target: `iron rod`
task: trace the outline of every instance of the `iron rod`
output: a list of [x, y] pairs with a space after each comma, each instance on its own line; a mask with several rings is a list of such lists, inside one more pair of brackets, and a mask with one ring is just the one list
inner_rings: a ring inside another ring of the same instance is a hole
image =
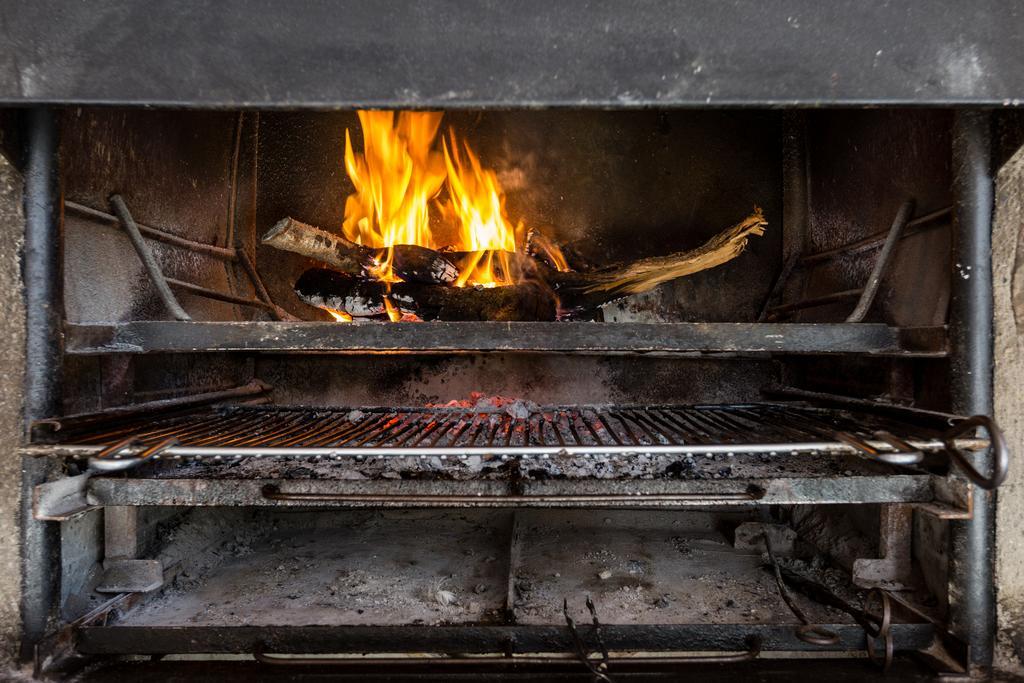
[[887, 270], [900, 237], [913, 212], [915, 204], [911, 199], [901, 205], [893, 222], [883, 247], [874, 264], [871, 272], [855, 307], [846, 319], [847, 323], [858, 323], [862, 321], [868, 312], [874, 300], [882, 280]]
[[[36, 420], [59, 416], [62, 403], [63, 310], [62, 231], [59, 124], [57, 111], [38, 106], [25, 112], [27, 147], [24, 174], [24, 272], [26, 315], [26, 353], [24, 414], [27, 425]], [[46, 481], [58, 464], [25, 456], [22, 461], [21, 500], [21, 601], [22, 659], [30, 659], [35, 645], [46, 633], [49, 620], [54, 612], [60, 569], [59, 525], [35, 520], [32, 513], [33, 488]]]
[[164, 414], [168, 411], [188, 407], [196, 407], [230, 399], [263, 394], [271, 390], [271, 386], [259, 380], [253, 380], [246, 384], [229, 389], [158, 400], [138, 404], [114, 407], [91, 413], [83, 413], [57, 418], [52, 418], [36, 421], [33, 426], [48, 424], [59, 430], [66, 430], [103, 420], [136, 417], [153, 414]]
[[273, 302], [254, 264], [243, 247], [239, 246], [237, 250], [237, 255], [238, 261], [247, 275], [259, 300], [271, 307], [271, 311], [275, 318], [280, 321], [298, 321], [299, 319], [293, 316]]
[[[530, 665], [582, 667], [582, 663], [576, 655], [569, 654], [503, 655], [450, 656], [412, 655], [402, 657], [352, 656], [339, 657], [321, 656], [288, 656], [254, 653], [254, 659], [263, 664], [278, 666], [301, 667], [319, 666], [368, 668], [391, 667], [422, 667], [441, 666], [451, 668], [464, 666], [471, 667], [492, 667], [503, 668]], [[749, 648], [743, 651], [706, 654], [659, 655], [627, 653], [609, 653], [609, 660], [623, 666], [638, 665], [642, 666], [700, 664], [725, 664], [751, 661], [757, 658], [761, 650], [761, 639], [751, 638]]]
[[166, 278], [166, 283], [183, 290], [191, 294], [222, 302], [261, 308], [276, 313], [276, 307], [261, 301], [214, 290], [193, 283], [180, 280], [173, 278]]
[[764, 497], [764, 489], [754, 489], [738, 492], [706, 493], [628, 494], [519, 495], [515, 494], [492, 495], [412, 494], [376, 494], [312, 492], [283, 492], [277, 485], [269, 484], [262, 488], [262, 495], [269, 500], [343, 503], [382, 504], [401, 504], [440, 506], [450, 505], [491, 506], [513, 505], [518, 506], [562, 504], [589, 505], [642, 502], [649, 503], [701, 502], [709, 504], [759, 500]]
[[[166, 454], [188, 457], [225, 456], [256, 457], [364, 456], [369, 457], [452, 456], [553, 456], [557, 455], [604, 456], [609, 455], [662, 454], [666, 455], [787, 452], [810, 452], [819, 451], [854, 454], [862, 452], [848, 444], [830, 440], [795, 442], [732, 444], [630, 445], [567, 446], [549, 445], [438, 447], [378, 447], [341, 446], [337, 447], [221, 446], [215, 444], [223, 435], [212, 438], [198, 439], [191, 445], [179, 445], [167, 449]], [[54, 446], [39, 445], [23, 447], [23, 453], [46, 455], [55, 452], [66, 455], [82, 456], [95, 454], [104, 448], [102, 444], [74, 444]], [[915, 449], [936, 452], [944, 449], [947, 445], [942, 439], [922, 440], [913, 439], [906, 442]], [[963, 450], [979, 450], [988, 446], [989, 440], [977, 438], [961, 438], [954, 442], [957, 448]], [[885, 440], [871, 439], [865, 443], [883, 452], [892, 452], [892, 446]], [[234, 436], [259, 427], [254, 423], [243, 421], [236, 429]], [[123, 450], [123, 456], [128, 457], [142, 448], [134, 447]]]
[[[804, 267], [834, 258], [840, 255], [854, 254], [884, 245], [890, 231], [882, 231], [857, 241], [806, 256], [799, 260], [799, 265]], [[902, 240], [943, 225], [940, 219], [948, 217], [952, 214], [953, 207], [949, 206], [926, 214], [909, 221], [902, 232], [899, 239]]]
[[[955, 115], [953, 135], [954, 247], [950, 313], [950, 329], [952, 408], [957, 413], [991, 416], [993, 407], [993, 332], [991, 237], [994, 192], [991, 165], [991, 124], [988, 112], [959, 110]], [[971, 665], [987, 668], [992, 663], [995, 628], [993, 561], [994, 527], [994, 497], [992, 493], [975, 487], [972, 519], [952, 523], [951, 612], [953, 632], [969, 643]], [[991, 457], [978, 453], [975, 462], [981, 471], [991, 471]]]
[[864, 291], [863, 288], [856, 288], [827, 294], [790, 303], [775, 306], [768, 309], [768, 314], [766, 318], [769, 321], [774, 321], [780, 316], [794, 311], [817, 307], [835, 303], [849, 299], [860, 297]]
[[[220, 259], [233, 262], [236, 258], [236, 250], [199, 242], [178, 236], [164, 230], [136, 222], [139, 232], [149, 238], [186, 249], [198, 253], [202, 253]], [[65, 201], [65, 208], [91, 218], [101, 223], [120, 228], [121, 223], [117, 216], [73, 201]]]
[[186, 313], [177, 300], [169, 286], [169, 281], [164, 274], [141, 234], [123, 199], [118, 195], [113, 195], [110, 200], [125, 232], [127, 233], [136, 251], [168, 312], [178, 321], [190, 321], [191, 317]]

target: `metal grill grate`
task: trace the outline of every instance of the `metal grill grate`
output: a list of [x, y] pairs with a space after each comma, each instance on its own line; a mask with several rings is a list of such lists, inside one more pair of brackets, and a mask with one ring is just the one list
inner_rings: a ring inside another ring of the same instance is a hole
[[[938, 431], [883, 416], [772, 403], [732, 405], [625, 407], [596, 406], [527, 408], [521, 403], [490, 410], [467, 408], [409, 408], [325, 409], [255, 406], [222, 407], [100, 430], [71, 430], [57, 434], [67, 453], [89, 455], [122, 443], [116, 454], [134, 454], [173, 438], [177, 442], [162, 452], [169, 456], [248, 455], [276, 456], [503, 455], [662, 453], [741, 453], [783, 451], [800, 452], [823, 451], [895, 453], [944, 449], [945, 445]], [[981, 439], [958, 439], [958, 448], [983, 448], [988, 442]]]

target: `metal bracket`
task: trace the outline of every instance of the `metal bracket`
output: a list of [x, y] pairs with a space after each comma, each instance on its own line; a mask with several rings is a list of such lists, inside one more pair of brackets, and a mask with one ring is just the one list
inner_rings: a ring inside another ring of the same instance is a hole
[[90, 478], [90, 472], [80, 475], [62, 478], [35, 486], [33, 490], [33, 517], [38, 520], [45, 521], [66, 521], [80, 516], [99, 507], [88, 499], [88, 482]]
[[102, 593], [148, 592], [161, 587], [164, 582], [162, 563], [158, 560], [137, 559], [137, 528], [138, 508], [126, 506], [111, 506], [104, 509], [104, 573], [96, 591]]
[[912, 579], [912, 560], [910, 554], [910, 540], [912, 533], [913, 509], [911, 505], [891, 504], [881, 506], [880, 515], [880, 537], [879, 541], [880, 559], [857, 559], [853, 561], [852, 578], [855, 585], [866, 588], [884, 588], [890, 590], [904, 590], [911, 587]]
[[118, 560], [104, 563], [105, 569], [101, 580], [95, 590], [99, 593], [123, 593], [148, 592], [160, 588], [163, 584], [163, 567], [159, 560], [130, 559], [128, 560]]

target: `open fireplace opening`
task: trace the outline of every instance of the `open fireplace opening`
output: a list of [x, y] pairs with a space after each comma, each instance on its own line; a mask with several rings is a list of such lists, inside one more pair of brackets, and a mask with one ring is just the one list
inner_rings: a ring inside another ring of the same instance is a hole
[[[64, 337], [61, 410], [33, 422], [27, 454], [50, 457], [60, 468], [37, 488], [34, 516], [60, 525], [57, 612], [62, 628], [48, 643], [55, 663], [102, 655], [250, 655], [264, 664], [366, 666], [365, 652], [394, 667], [430, 666], [580, 668], [603, 675], [638, 667], [749, 661], [764, 651], [861, 653], [889, 668], [896, 652], [928, 651], [935, 667], [954, 667], [963, 654], [945, 626], [955, 608], [950, 522], [970, 515], [975, 488], [997, 487], [1007, 471], [1005, 444], [992, 420], [967, 413], [951, 388], [950, 301], [977, 266], [958, 253], [954, 233], [953, 113], [943, 110], [715, 110], [185, 111], [68, 107], [59, 115]], [[977, 463], [991, 448], [993, 467]]]
[[[558, 319], [624, 321], [755, 320], [777, 272], [782, 240], [782, 114], [758, 112], [611, 112], [557, 111], [276, 113], [206, 114], [81, 110], [74, 115], [71, 149], [82, 149], [68, 158], [68, 279], [105, 288], [103, 297], [69, 286], [69, 297], [81, 322], [167, 317], [167, 311], [148, 282], [148, 274], [117, 233], [91, 239], [98, 228], [127, 212], [148, 236], [152, 228], [225, 249], [244, 246], [274, 306], [240, 308], [195, 301], [196, 291], [175, 283], [187, 279], [173, 260], [195, 277], [196, 256], [164, 241], [150, 246], [159, 262], [164, 255], [172, 292], [192, 319], [221, 320], [291, 316], [308, 320], [386, 320], [552, 321]], [[215, 259], [198, 285], [259, 301], [260, 293], [244, 277], [229, 283]], [[90, 152], [128, 144], [137, 156], [102, 170]], [[127, 268], [108, 267], [121, 259]]]

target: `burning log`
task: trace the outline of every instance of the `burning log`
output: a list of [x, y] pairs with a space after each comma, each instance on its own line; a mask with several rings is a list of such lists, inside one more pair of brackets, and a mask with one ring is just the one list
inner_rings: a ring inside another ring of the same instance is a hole
[[532, 281], [510, 286], [486, 288], [480, 287], [454, 287], [412, 282], [393, 283], [389, 294], [385, 283], [356, 278], [328, 269], [315, 268], [306, 271], [296, 283], [295, 290], [301, 300], [315, 307], [346, 311], [354, 317], [378, 316], [386, 312], [385, 297], [401, 311], [415, 314], [425, 320], [468, 321], [554, 321], [557, 313], [557, 301], [553, 292], [542, 282]]
[[[522, 252], [500, 251], [482, 252], [491, 257], [485, 261], [494, 277], [500, 281], [509, 281], [518, 282], [537, 279], [548, 266], [531, 255]], [[485, 262], [480, 252], [458, 251], [443, 250], [441, 253], [457, 265], [463, 273], [472, 275], [476, 264]]]
[[755, 212], [738, 224], [713, 237], [700, 247], [692, 250], [642, 259], [633, 262], [586, 272], [563, 272], [551, 270], [544, 277], [552, 286], [559, 297], [561, 308], [569, 312], [593, 309], [616, 299], [649, 291], [662, 283], [721, 265], [733, 259], [743, 251], [750, 235], [763, 235], [767, 223], [760, 208], [755, 208]]
[[[357, 277], [371, 277], [380, 270], [379, 250], [356, 244], [344, 238], [291, 218], [285, 218], [273, 226], [262, 238], [262, 243], [278, 249], [295, 253], [320, 261], [344, 273]], [[416, 245], [399, 245], [393, 247], [392, 270], [403, 279], [410, 282], [453, 284], [459, 277], [459, 270], [450, 260], [437, 251]]]
[[[751, 235], [762, 235], [766, 226], [763, 215], [758, 208], [752, 215], [693, 250], [639, 260], [586, 272], [559, 271], [524, 254], [504, 253], [505, 259], [518, 276], [519, 284], [495, 287], [455, 287], [427, 282], [406, 281], [392, 284], [389, 292], [387, 284], [361, 271], [355, 273], [318, 268], [307, 270], [297, 281], [295, 289], [300, 299], [315, 307], [344, 311], [357, 318], [386, 314], [389, 302], [403, 312], [415, 314], [425, 320], [470, 321], [483, 320], [506, 321], [554, 321], [560, 310], [564, 316], [593, 310], [616, 299], [648, 291], [665, 282], [724, 264], [740, 254]], [[466, 258], [467, 253], [445, 252], [450, 259]]]

